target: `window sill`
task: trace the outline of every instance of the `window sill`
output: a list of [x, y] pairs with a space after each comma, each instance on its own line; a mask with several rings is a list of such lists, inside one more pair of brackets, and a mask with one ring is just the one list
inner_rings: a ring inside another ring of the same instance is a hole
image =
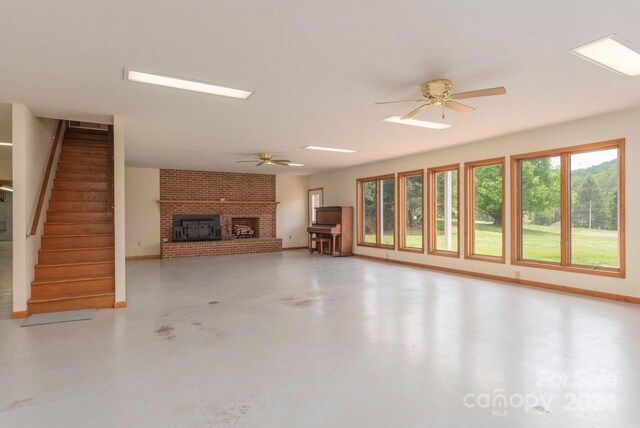
[[471, 255], [466, 255], [464, 259], [473, 260], [487, 262], [503, 264], [505, 264], [505, 257], [474, 254], [473, 254]]
[[399, 251], [407, 252], [412, 253], [424, 254], [424, 249], [422, 248], [403, 247], [402, 247], [399, 247], [398, 250]]
[[448, 257], [455, 258], [460, 258], [460, 254], [459, 252], [442, 250], [430, 250], [429, 252], [428, 250], [428, 255], [432, 255]]
[[378, 244], [366, 243], [357, 243], [357, 246], [373, 248], [386, 249], [395, 250], [395, 246], [393, 245]]
[[518, 260], [510, 262], [513, 265], [531, 267], [548, 269], [569, 272], [587, 274], [621, 278], [625, 278], [625, 273], [624, 269], [618, 268], [595, 268], [584, 266], [579, 266], [573, 265], [565, 266], [553, 263], [524, 260]]

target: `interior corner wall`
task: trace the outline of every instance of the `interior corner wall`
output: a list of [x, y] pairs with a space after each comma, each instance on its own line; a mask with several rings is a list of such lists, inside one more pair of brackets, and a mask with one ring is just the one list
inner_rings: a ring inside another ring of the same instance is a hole
[[116, 115], [113, 122], [114, 169], [114, 223], [115, 241], [114, 245], [115, 261], [115, 304], [121, 304], [126, 303], [126, 264], [125, 260], [126, 248], [126, 215], [125, 190], [126, 186], [125, 163], [125, 140], [124, 117]]
[[277, 207], [276, 220], [276, 236], [282, 239], [284, 249], [289, 248], [307, 246], [307, 200], [308, 176], [278, 175], [276, 178], [276, 199], [279, 203]]
[[[37, 254], [43, 229], [39, 226], [37, 235], [28, 237], [30, 227], [34, 217], [39, 194], [49, 155], [52, 147], [56, 124], [54, 119], [40, 119], [34, 116], [27, 106], [15, 103], [12, 107], [12, 132], [13, 148], [12, 155], [14, 192], [13, 197], [13, 312], [27, 311], [27, 302], [31, 294], [31, 284], [35, 274], [34, 267], [37, 262]], [[41, 216], [40, 223], [44, 222], [44, 216]]]
[[126, 167], [125, 174], [127, 184], [125, 189], [126, 221], [126, 257], [160, 256], [160, 207], [158, 201], [160, 197], [160, 169], [153, 168]]
[[[519, 272], [522, 280], [547, 283], [640, 298], [640, 264], [636, 263], [640, 258], [640, 223], [636, 220], [640, 214], [640, 194], [637, 189], [640, 182], [640, 170], [636, 167], [640, 162], [640, 109], [633, 109], [574, 121], [434, 151], [419, 153], [408, 156], [313, 175], [309, 176], [309, 188], [324, 187], [324, 205], [343, 205], [356, 207], [356, 179], [399, 172], [459, 163], [461, 175], [464, 162], [475, 161], [506, 156], [508, 166], [509, 156], [622, 138], [626, 138], [625, 156], [626, 174], [625, 180], [626, 186], [625, 202], [626, 214], [626, 279], [540, 268], [510, 265], [510, 167], [505, 170], [505, 197], [506, 219], [505, 223], [507, 264], [503, 264], [434, 255], [419, 254], [360, 246], [356, 246], [356, 230], [354, 226], [354, 253], [361, 255], [395, 260], [512, 278]], [[438, 133], [444, 131], [424, 130], [425, 138], [437, 138]], [[460, 197], [459, 212], [464, 212], [464, 198]], [[464, 242], [464, 228], [460, 228], [461, 249]], [[464, 195], [464, 180], [460, 179], [460, 195]]]

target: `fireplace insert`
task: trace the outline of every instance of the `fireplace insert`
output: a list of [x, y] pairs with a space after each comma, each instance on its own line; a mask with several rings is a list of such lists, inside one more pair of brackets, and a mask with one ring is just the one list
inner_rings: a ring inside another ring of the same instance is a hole
[[222, 230], [220, 224], [220, 215], [214, 214], [209, 214], [205, 215], [173, 215], [173, 241], [201, 241], [222, 240]]

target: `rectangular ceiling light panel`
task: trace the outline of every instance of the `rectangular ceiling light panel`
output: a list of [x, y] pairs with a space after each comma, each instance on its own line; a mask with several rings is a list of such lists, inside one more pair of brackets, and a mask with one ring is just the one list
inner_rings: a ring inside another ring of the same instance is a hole
[[357, 151], [355, 150], [348, 149], [334, 148], [329, 147], [313, 146], [306, 146], [302, 148], [313, 150], [324, 151], [338, 152], [343, 153], [354, 153]]
[[613, 72], [628, 76], [640, 76], [640, 54], [625, 40], [616, 35], [611, 35], [606, 37], [573, 49], [570, 52], [581, 58], [600, 66]]
[[434, 129], [443, 129], [450, 128], [451, 125], [443, 123], [425, 121], [414, 119], [403, 119], [399, 116], [392, 116], [382, 120], [388, 122], [400, 124], [420, 127]]
[[241, 99], [247, 99], [253, 92], [236, 89], [228, 88], [207, 83], [192, 80], [169, 76], [125, 69], [125, 80], [156, 85], [161, 86], [203, 93]]

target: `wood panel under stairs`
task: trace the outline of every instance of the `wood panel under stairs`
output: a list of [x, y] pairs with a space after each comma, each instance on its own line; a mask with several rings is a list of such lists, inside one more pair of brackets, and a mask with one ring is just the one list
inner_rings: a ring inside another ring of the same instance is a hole
[[76, 128], [68, 128], [64, 136], [42, 238], [28, 308], [29, 314], [79, 309], [113, 307], [115, 295], [114, 233], [112, 201], [113, 178], [112, 169], [112, 143], [108, 132]]

